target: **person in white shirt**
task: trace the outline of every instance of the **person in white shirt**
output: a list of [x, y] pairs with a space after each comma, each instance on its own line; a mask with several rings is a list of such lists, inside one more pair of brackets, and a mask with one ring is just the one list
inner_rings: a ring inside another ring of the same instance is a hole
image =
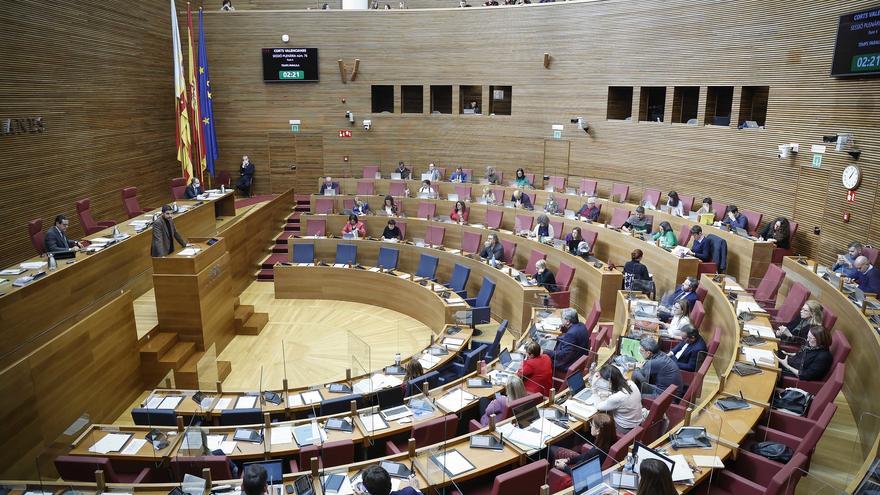
[[555, 234], [554, 228], [549, 222], [549, 218], [546, 214], [542, 214], [537, 217], [536, 224], [531, 233], [531, 236], [541, 239], [542, 238], [554, 238]]
[[683, 209], [683, 203], [680, 199], [676, 191], [670, 191], [667, 195], [667, 202], [666, 204], [669, 208], [669, 213], [673, 215], [680, 216], [685, 216]]
[[665, 330], [665, 333], [671, 338], [679, 339], [684, 337], [683, 327], [691, 325], [687, 311], [688, 302], [684, 299], [680, 299], [674, 303], [671, 308], [673, 317], [669, 323], [661, 322], [659, 325], [661, 329]]
[[601, 412], [612, 412], [619, 436], [622, 436], [641, 424], [644, 418], [642, 411], [641, 393], [635, 383], [630, 380], [626, 380], [620, 370], [612, 364], [606, 364], [599, 371], [594, 379], [599, 378], [608, 382], [612, 394], [595, 405], [596, 409]]
[[436, 192], [433, 188], [430, 180], [422, 180], [422, 185], [418, 191], [418, 196], [423, 198], [432, 199], [436, 199]]

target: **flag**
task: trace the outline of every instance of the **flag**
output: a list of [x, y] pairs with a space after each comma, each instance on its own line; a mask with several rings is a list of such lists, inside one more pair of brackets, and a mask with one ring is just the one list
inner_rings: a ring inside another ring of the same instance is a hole
[[190, 148], [190, 129], [188, 115], [188, 101], [184, 76], [183, 61], [176, 11], [175, 0], [170, 0], [172, 32], [175, 101], [176, 105], [175, 111], [176, 127], [177, 160], [181, 163], [182, 175], [187, 182], [191, 180], [193, 173]]
[[190, 5], [188, 2], [187, 7], [188, 39], [189, 53], [188, 59], [190, 100], [189, 100], [191, 116], [192, 146], [194, 172], [194, 176], [199, 177], [201, 183], [205, 181], [203, 175], [205, 162], [204, 153], [204, 144], [201, 131], [201, 124], [200, 107], [198, 91], [197, 76], [198, 69], [195, 63], [197, 57], [195, 53], [196, 47], [193, 36], [193, 25]]
[[200, 101], [202, 139], [204, 143], [204, 150], [202, 154], [205, 160], [204, 167], [210, 176], [214, 176], [214, 170], [215, 162], [218, 158], [218, 151], [213, 113], [213, 104], [209, 73], [203, 22], [203, 13], [200, 7], [199, 12], [199, 39], [198, 58], [199, 72], [198, 83], [199, 103]]

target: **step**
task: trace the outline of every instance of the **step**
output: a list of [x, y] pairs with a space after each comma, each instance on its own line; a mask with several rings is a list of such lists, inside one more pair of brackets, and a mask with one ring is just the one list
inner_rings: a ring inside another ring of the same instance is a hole
[[244, 325], [241, 331], [237, 331], [238, 334], [243, 335], [258, 335], [268, 322], [268, 313], [253, 313]]
[[146, 358], [146, 362], [158, 362], [161, 356], [165, 354], [170, 349], [178, 342], [178, 337], [176, 333], [164, 332], [160, 332], [142, 344], [139, 351], [142, 359]]
[[254, 306], [250, 305], [239, 305], [234, 312], [234, 319], [236, 332], [240, 331], [248, 320], [254, 313]]
[[196, 346], [195, 342], [179, 341], [164, 354], [160, 357], [159, 362], [160, 364], [169, 365], [174, 369], [180, 369], [182, 366], [191, 355], [196, 352]]
[[273, 269], [261, 269], [257, 275], [257, 281], [270, 281], [270, 282], [274, 280], [274, 273]]
[[301, 212], [295, 212], [288, 217], [287, 218], [287, 222], [293, 222], [297, 223], [301, 220], [300, 219]]
[[273, 254], [278, 253], [287, 253], [288, 251], [288, 247], [286, 243], [284, 244], [277, 244], [273, 246], [271, 251]]
[[276, 263], [289, 261], [286, 253], [282, 254], [280, 253], [276, 253], [270, 255], [261, 262], [261, 267], [264, 269], [271, 269]]
[[218, 380], [222, 382], [227, 377], [228, 377], [231, 372], [232, 366], [230, 361], [223, 361], [217, 360], [218, 374]]
[[205, 353], [201, 351], [193, 353], [179, 369], [175, 369], [174, 374], [176, 388], [193, 389], [199, 389], [198, 364], [200, 359], [201, 360]]
[[299, 232], [300, 230], [300, 225], [294, 225], [288, 224], [283, 227], [284, 232]]

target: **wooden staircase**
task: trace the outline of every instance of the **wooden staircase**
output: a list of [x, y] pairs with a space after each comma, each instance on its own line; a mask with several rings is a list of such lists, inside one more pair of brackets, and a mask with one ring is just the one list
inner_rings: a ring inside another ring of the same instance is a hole
[[236, 334], [241, 335], [258, 335], [268, 322], [268, 313], [262, 313], [254, 312], [254, 306], [250, 305], [240, 305], [237, 298], [234, 312], [235, 330]]
[[[142, 344], [139, 351], [140, 355], [142, 376], [145, 388], [152, 388], [158, 385], [169, 373], [173, 371], [175, 386], [179, 388], [199, 388], [199, 382], [198, 363], [205, 355], [204, 351], [199, 351], [195, 343], [187, 341], [181, 341], [176, 333], [166, 332], [158, 332]], [[217, 368], [217, 380], [222, 381], [231, 371], [231, 364], [227, 361], [215, 361]]]
[[287, 240], [291, 237], [299, 237], [301, 233], [300, 217], [301, 213], [310, 211], [310, 197], [307, 195], [297, 195], [296, 202], [292, 214], [288, 217], [282, 231], [275, 239], [275, 243], [271, 249], [271, 253], [261, 261], [260, 268], [256, 275], [258, 281], [272, 281], [274, 278], [273, 268], [275, 263], [288, 260], [288, 249]]

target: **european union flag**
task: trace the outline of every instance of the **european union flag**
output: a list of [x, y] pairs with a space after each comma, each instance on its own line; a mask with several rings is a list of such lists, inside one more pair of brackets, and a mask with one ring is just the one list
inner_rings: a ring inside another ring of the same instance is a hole
[[198, 60], [199, 71], [198, 76], [198, 88], [200, 105], [201, 121], [205, 145], [205, 168], [210, 175], [214, 176], [214, 165], [218, 157], [218, 151], [213, 113], [213, 104], [206, 49], [202, 10], [199, 9], [199, 37]]

